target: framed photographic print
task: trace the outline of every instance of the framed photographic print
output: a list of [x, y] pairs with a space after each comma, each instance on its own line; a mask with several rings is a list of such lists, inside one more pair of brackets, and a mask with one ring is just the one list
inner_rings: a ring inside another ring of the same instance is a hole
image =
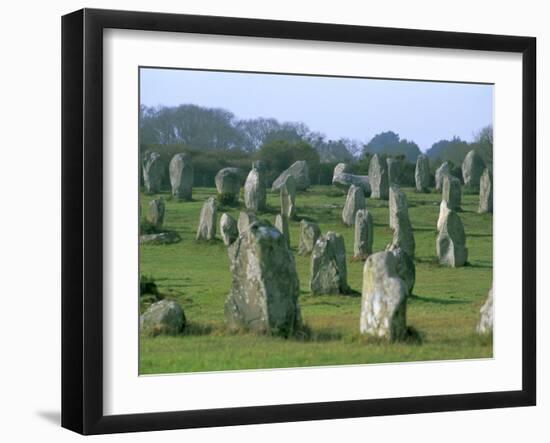
[[84, 434], [92, 434], [535, 405], [536, 399], [536, 215], [535, 76], [536, 42], [534, 38], [235, 18], [84, 9], [62, 17], [62, 157], [63, 163], [62, 426]]

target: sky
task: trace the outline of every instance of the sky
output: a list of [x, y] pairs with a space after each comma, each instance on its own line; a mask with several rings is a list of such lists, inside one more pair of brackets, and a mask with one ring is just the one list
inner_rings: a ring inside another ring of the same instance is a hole
[[435, 142], [457, 136], [466, 141], [472, 141], [474, 134], [483, 127], [493, 123], [493, 85], [418, 81], [266, 74], [148, 68], [142, 68], [140, 74], [140, 103], [149, 106], [191, 104], [207, 107], [223, 108], [233, 112], [238, 119], [248, 119], [260, 117], [275, 118], [280, 121], [304, 122], [312, 131], [324, 133], [329, 139], [349, 138], [367, 142], [375, 135], [384, 131], [393, 130], [402, 138], [416, 142], [424, 153]]

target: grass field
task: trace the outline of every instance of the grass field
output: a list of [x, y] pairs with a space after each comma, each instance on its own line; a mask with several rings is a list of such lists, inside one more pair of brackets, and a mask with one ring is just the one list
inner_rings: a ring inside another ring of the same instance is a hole
[[[456, 269], [440, 267], [435, 257], [436, 224], [439, 211], [440, 193], [418, 194], [411, 189], [405, 189], [409, 203], [409, 212], [416, 239], [416, 284], [407, 305], [407, 323], [421, 334], [422, 343], [385, 343], [359, 335], [360, 297], [336, 295], [311, 296], [309, 290], [310, 257], [301, 257], [296, 254], [299, 238], [299, 221], [291, 221], [291, 246], [295, 253], [301, 288], [300, 301], [303, 319], [312, 332], [307, 339], [266, 337], [243, 333], [232, 334], [225, 330], [224, 303], [231, 286], [231, 278], [226, 248], [220, 239], [209, 243], [194, 241], [201, 207], [206, 198], [215, 194], [215, 188], [194, 188], [192, 202], [171, 201], [168, 193], [162, 194], [166, 201], [165, 229], [178, 231], [183, 241], [170, 245], [142, 245], [140, 249], [141, 274], [153, 277], [165, 298], [180, 301], [189, 324], [181, 336], [140, 337], [140, 374], [289, 367], [492, 357], [492, 341], [490, 337], [479, 337], [475, 332], [480, 307], [486, 298], [492, 279], [492, 214], [477, 214], [478, 195], [463, 195], [463, 211], [460, 215], [465, 227], [470, 265]], [[306, 217], [317, 222], [324, 233], [332, 229], [344, 236], [348, 258], [353, 255], [353, 227], [346, 227], [341, 221], [341, 213], [345, 200], [345, 194], [329, 186], [317, 186], [297, 195], [298, 219]], [[382, 251], [391, 240], [392, 232], [388, 226], [388, 202], [368, 199], [367, 206], [374, 219], [374, 251]], [[361, 292], [363, 263], [348, 261], [348, 282], [352, 289]], [[259, 216], [273, 222], [279, 207], [279, 195], [268, 194], [269, 211]], [[236, 219], [241, 208], [220, 208], [217, 216], [229, 211]], [[142, 209], [155, 196], [141, 195]]]

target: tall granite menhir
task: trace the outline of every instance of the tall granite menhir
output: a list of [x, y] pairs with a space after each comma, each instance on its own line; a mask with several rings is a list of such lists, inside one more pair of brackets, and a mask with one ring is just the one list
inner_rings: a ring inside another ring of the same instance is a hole
[[355, 222], [355, 218], [357, 211], [365, 208], [365, 198], [363, 189], [355, 185], [351, 185], [348, 192], [345, 204], [343, 209], [342, 216], [343, 223], [348, 226], [352, 226]]
[[279, 189], [280, 189], [281, 210], [281, 214], [286, 217], [290, 220], [294, 219], [296, 215], [296, 208], [295, 204], [296, 194], [296, 181], [292, 175], [288, 175]]
[[478, 189], [479, 187], [481, 175], [482, 175], [485, 168], [485, 165], [482, 159], [479, 155], [475, 150], [470, 150], [466, 156], [462, 164], [462, 170], [464, 185], [469, 188]]
[[302, 219], [300, 223], [300, 237], [298, 251], [298, 255], [310, 255], [312, 252], [315, 244], [317, 240], [321, 235], [321, 231], [319, 227], [316, 223], [312, 222]]
[[204, 240], [209, 241], [215, 239], [216, 233], [217, 213], [217, 209], [216, 202], [214, 197], [209, 197], [204, 203], [200, 213], [200, 218], [196, 236], [196, 240]]
[[175, 198], [183, 200], [191, 200], [192, 196], [192, 189], [194, 177], [194, 171], [190, 156], [184, 153], [179, 153], [172, 158], [169, 165], [169, 172], [171, 185], [172, 195]]
[[448, 209], [440, 215], [441, 220], [437, 223], [440, 227], [436, 242], [436, 251], [440, 264], [445, 266], [456, 267], [464, 266], [468, 257], [468, 251], [466, 247], [466, 237], [463, 224], [457, 213], [452, 210]]
[[143, 178], [145, 190], [147, 193], [152, 194], [159, 192], [161, 187], [162, 180], [164, 176], [164, 165], [159, 153], [155, 152], [146, 152], [143, 159], [142, 166]]
[[367, 209], [362, 209], [357, 211], [355, 219], [354, 246], [354, 254], [353, 258], [356, 260], [364, 260], [372, 253], [373, 237], [373, 217]]
[[450, 167], [449, 162], [445, 161], [436, 169], [435, 176], [435, 188], [438, 192], [442, 190], [443, 181], [443, 177], [446, 175], [450, 174]]
[[269, 224], [255, 221], [228, 249], [232, 279], [232, 287], [225, 303], [225, 318], [230, 329], [241, 329], [253, 331], [257, 333], [287, 336], [292, 335], [302, 324], [298, 299], [300, 286], [294, 258], [283, 235], [275, 228]]
[[479, 206], [478, 213], [493, 213], [493, 188], [492, 177], [488, 169], [486, 168], [483, 173], [480, 180]]
[[261, 170], [253, 167], [246, 180], [244, 188], [244, 199], [247, 210], [254, 211], [263, 211], [266, 207], [266, 192], [265, 179]]
[[343, 237], [335, 232], [329, 231], [328, 233], [320, 237], [315, 244], [312, 255], [311, 266], [311, 274], [310, 287], [312, 294], [316, 295], [323, 294], [344, 294], [349, 292], [349, 287], [347, 281], [347, 274], [345, 246]]
[[422, 154], [417, 157], [415, 172], [416, 191], [424, 193], [429, 192], [430, 181], [429, 162], [428, 157], [424, 154]]
[[408, 204], [406, 196], [404, 192], [400, 190], [398, 186], [392, 185], [390, 188], [390, 226], [393, 228], [394, 232], [391, 244], [389, 244], [387, 248], [389, 251], [400, 248], [412, 258], [415, 256], [415, 242], [413, 229], [410, 220], [408, 210]]
[[442, 200], [446, 201], [448, 209], [455, 210], [460, 210], [462, 197], [461, 184], [459, 179], [453, 176], [449, 175], [445, 175], [443, 178], [442, 189]]
[[379, 154], [374, 154], [369, 163], [369, 181], [371, 188], [371, 198], [385, 200], [387, 200], [389, 195], [389, 181], [386, 161], [382, 161], [378, 155]]

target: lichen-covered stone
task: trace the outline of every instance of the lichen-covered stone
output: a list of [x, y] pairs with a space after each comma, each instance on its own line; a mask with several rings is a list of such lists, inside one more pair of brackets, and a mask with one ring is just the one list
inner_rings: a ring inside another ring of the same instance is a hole
[[228, 167], [222, 169], [217, 173], [215, 177], [215, 181], [216, 187], [218, 194], [223, 195], [230, 195], [237, 199], [238, 199], [239, 194], [242, 180], [241, 176], [242, 172], [239, 168]]
[[280, 189], [281, 214], [285, 216], [290, 220], [294, 219], [296, 215], [296, 208], [295, 204], [296, 194], [296, 183], [294, 178], [292, 175], [288, 175], [285, 179]]
[[478, 213], [493, 213], [493, 190], [492, 178], [490, 173], [488, 169], [486, 168], [483, 173], [480, 180], [479, 206]]
[[315, 244], [312, 253], [310, 289], [313, 295], [324, 294], [343, 294], [349, 292], [347, 280], [346, 251], [343, 237], [335, 232], [329, 231], [328, 233], [320, 237]]
[[480, 320], [478, 324], [476, 329], [478, 333], [482, 335], [487, 334], [492, 334], [493, 328], [493, 318], [494, 314], [493, 303], [493, 287], [490, 288], [487, 298], [480, 310]]
[[165, 203], [163, 197], [159, 197], [150, 201], [148, 205], [147, 221], [157, 229], [161, 228], [163, 224], [165, 215]]
[[485, 168], [485, 165], [482, 159], [479, 155], [475, 150], [471, 150], [466, 156], [462, 164], [462, 170], [464, 185], [471, 188], [477, 189], [479, 186], [481, 176]]
[[252, 224], [253, 223], [258, 220], [256, 215], [254, 213], [250, 212], [240, 212], [238, 220], [238, 230], [239, 234], [241, 234], [249, 229], [249, 228]]
[[450, 174], [450, 167], [449, 162], [445, 161], [436, 169], [435, 176], [435, 188], [438, 192], [442, 190], [443, 181], [443, 177]]
[[440, 264], [445, 266], [456, 267], [462, 266], [466, 263], [468, 256], [468, 251], [466, 247], [466, 237], [463, 225], [461, 219], [455, 211], [448, 209], [442, 220], [436, 243], [436, 251]]
[[207, 240], [207, 241], [215, 239], [216, 233], [217, 213], [217, 209], [216, 202], [214, 197], [209, 197], [205, 202], [201, 210], [199, 223], [197, 231], [196, 239], [199, 240]]
[[394, 184], [399, 185], [399, 178], [401, 173], [402, 167], [402, 162], [400, 159], [392, 158], [387, 158], [386, 160], [387, 164], [388, 176], [389, 185]]
[[353, 258], [356, 260], [364, 260], [372, 253], [373, 237], [373, 217], [367, 209], [362, 209], [357, 211], [355, 218], [354, 247], [354, 254]]
[[263, 178], [263, 174], [259, 169], [253, 168], [250, 172], [246, 180], [244, 188], [244, 199], [246, 208], [251, 211], [263, 211], [266, 207], [266, 194], [265, 179]]
[[290, 246], [290, 238], [289, 221], [287, 216], [281, 214], [277, 214], [275, 220], [275, 227], [282, 233], [286, 240], [288, 245]]
[[225, 317], [230, 329], [237, 329], [241, 328], [255, 332], [286, 336], [293, 334], [302, 324], [298, 299], [300, 286], [294, 258], [282, 234], [274, 227], [266, 223], [254, 222], [228, 249], [232, 279], [232, 287], [225, 304]]
[[397, 260], [391, 252], [383, 251], [370, 255], [367, 259], [364, 266], [360, 322], [360, 333], [382, 338], [392, 341], [403, 339], [407, 335], [406, 316], [406, 299], [407, 291], [404, 283], [397, 273]]
[[185, 200], [191, 200], [192, 196], [192, 189], [194, 177], [194, 171], [190, 156], [184, 153], [179, 153], [172, 158], [169, 165], [169, 172], [171, 185], [172, 195], [175, 198]]
[[462, 191], [461, 190], [461, 184], [459, 179], [450, 175], [446, 175], [443, 177], [442, 190], [442, 200], [447, 202], [447, 207], [452, 210], [459, 210], [461, 206]]
[[164, 166], [160, 154], [156, 152], [147, 152], [144, 156], [142, 164], [142, 169], [145, 191], [151, 195], [160, 191], [162, 180], [164, 176]]
[[429, 162], [428, 157], [424, 154], [420, 154], [417, 159], [415, 171], [415, 176], [416, 192], [429, 192], [430, 181]]
[[349, 166], [344, 163], [340, 163], [335, 166], [333, 174], [332, 184], [338, 188], [345, 190], [348, 190], [351, 185], [353, 185], [361, 187], [366, 195], [370, 195], [371, 189], [368, 176], [357, 175], [349, 173]]
[[437, 224], [437, 232], [441, 231], [442, 226], [446, 219], [449, 211], [446, 200], [442, 200], [440, 204], [440, 209]]
[[405, 284], [407, 291], [407, 295], [411, 295], [414, 287], [416, 276], [416, 270], [414, 260], [400, 248], [398, 248], [390, 251], [396, 259], [396, 269], [398, 274]]
[[400, 248], [412, 258], [415, 256], [415, 242], [413, 229], [410, 220], [408, 210], [408, 203], [405, 193], [399, 189], [396, 185], [392, 185], [390, 191], [391, 193], [390, 202], [392, 202], [392, 206], [390, 210], [390, 224], [392, 225], [394, 233], [393, 234], [392, 242], [388, 245], [387, 250], [391, 251]]
[[371, 188], [371, 198], [384, 200], [388, 200], [389, 190], [389, 183], [387, 167], [387, 163], [381, 160], [378, 154], [374, 154], [369, 163], [369, 173], [368, 175]]
[[349, 189], [344, 207], [342, 213], [342, 219], [344, 224], [348, 226], [352, 226], [355, 222], [355, 218], [357, 211], [365, 208], [366, 206], [364, 193], [363, 189], [352, 184]]
[[272, 187], [272, 192], [278, 191], [282, 186], [288, 176], [292, 176], [295, 181], [295, 186], [296, 190], [301, 191], [308, 189], [311, 184], [309, 174], [309, 168], [306, 161], [301, 160], [294, 163], [287, 169], [281, 173], [277, 179], [273, 182]]
[[186, 320], [183, 309], [180, 304], [174, 301], [162, 300], [151, 305], [140, 317], [140, 329], [143, 334], [152, 336], [161, 335], [175, 335], [181, 332], [185, 326]]
[[228, 213], [223, 213], [220, 219], [220, 231], [222, 239], [225, 245], [228, 246], [230, 245], [238, 238], [239, 234], [237, 221]]
[[298, 255], [310, 255], [312, 252], [315, 244], [317, 240], [321, 234], [321, 230], [317, 224], [303, 219], [300, 223], [300, 238], [298, 250]]

